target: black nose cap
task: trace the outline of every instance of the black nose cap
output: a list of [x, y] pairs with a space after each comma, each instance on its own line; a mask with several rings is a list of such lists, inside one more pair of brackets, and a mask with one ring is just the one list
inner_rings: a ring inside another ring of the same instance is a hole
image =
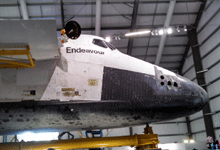
[[208, 103], [209, 99], [208, 93], [201, 87], [200, 88], [200, 95], [204, 103]]

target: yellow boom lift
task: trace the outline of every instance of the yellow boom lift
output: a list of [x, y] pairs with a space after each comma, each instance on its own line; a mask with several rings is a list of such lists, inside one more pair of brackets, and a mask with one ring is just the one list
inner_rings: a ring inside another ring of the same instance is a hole
[[82, 149], [97, 148], [110, 147], [114, 147], [127, 146], [136, 147], [136, 149], [158, 149], [157, 144], [159, 143], [158, 136], [157, 134], [153, 134], [152, 128], [147, 126], [144, 130], [144, 134], [139, 135], [135, 134], [134, 136], [128, 136], [112, 137], [92, 138], [73, 139], [69, 140], [48, 141], [46, 142], [24, 142], [8, 143], [0, 144], [0, 149], [3, 150], [61, 150]]

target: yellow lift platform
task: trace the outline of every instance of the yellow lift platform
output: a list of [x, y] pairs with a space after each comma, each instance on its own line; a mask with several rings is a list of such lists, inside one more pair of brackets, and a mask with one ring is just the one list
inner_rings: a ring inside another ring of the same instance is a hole
[[0, 149], [3, 150], [53, 150], [61, 150], [82, 149], [97, 148], [110, 147], [114, 147], [127, 146], [136, 147], [136, 149], [158, 149], [157, 144], [159, 143], [158, 136], [157, 134], [153, 134], [152, 128], [150, 127], [146, 127], [144, 133], [145, 134], [139, 135], [135, 134], [134, 136], [128, 136], [112, 137], [92, 138], [73, 139], [69, 140], [64, 140], [41, 142], [26, 142], [6, 143], [0, 144]]
[[[35, 66], [35, 59], [32, 58], [30, 52], [30, 48], [28, 44], [26, 47], [26, 50], [6, 50], [4, 49], [0, 50], [0, 57], [6, 58], [4, 59], [0, 59], [1, 65], [0, 63], [0, 68], [18, 68], [16, 69], [23, 68], [34, 68]], [[27, 55], [29, 62], [29, 63], [24, 62], [24, 60], [22, 60], [22, 61], [18, 59], [19, 60], [8, 60], [12, 58], [8, 57], [4, 57], [7, 56], [13, 56], [15, 55]]]

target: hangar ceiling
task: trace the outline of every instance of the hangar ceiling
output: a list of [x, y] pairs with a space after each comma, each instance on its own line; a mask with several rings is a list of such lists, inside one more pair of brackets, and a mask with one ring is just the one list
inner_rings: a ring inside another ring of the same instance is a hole
[[[103, 0], [102, 0], [101, 9], [101, 21], [99, 22], [101, 27], [101, 37], [111, 36], [113, 38], [118, 37], [121, 39], [112, 40], [112, 44], [116, 46], [121, 52], [129, 54], [135, 57], [151, 63], [155, 63], [157, 58], [157, 64], [172, 71], [177, 72], [181, 71], [186, 56], [184, 54], [189, 48], [187, 33], [184, 29], [184, 27], [193, 27], [199, 22], [201, 9], [202, 0], [171, 0], [174, 2], [173, 6], [174, 8], [172, 12], [168, 11], [172, 8], [170, 0]], [[56, 20], [57, 30], [59, 36], [60, 31], [65, 23], [70, 20], [75, 20], [82, 26], [82, 33], [91, 34], [95, 34], [96, 10], [96, 0], [25, 0], [12, 0], [8, 1], [0, 1], [0, 20], [23, 20], [23, 15], [22, 1], [24, 1], [27, 8], [27, 16], [29, 20], [44, 19], [49, 19]], [[155, 32], [164, 27], [167, 27], [168, 15], [170, 12], [170, 17], [169, 26], [172, 27], [173, 33], [168, 35], [165, 39], [164, 45], [161, 45], [161, 40], [164, 35], [155, 35]], [[130, 31], [137, 30], [139, 29], [148, 29], [154, 32], [154, 35], [152, 34], [130, 38], [125, 37], [124, 34]], [[158, 51], [160, 45], [162, 49], [160, 58]]]

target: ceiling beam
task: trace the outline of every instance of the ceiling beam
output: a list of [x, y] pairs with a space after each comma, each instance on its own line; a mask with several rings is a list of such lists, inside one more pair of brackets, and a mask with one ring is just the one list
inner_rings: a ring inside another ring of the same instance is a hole
[[[172, 17], [174, 9], [176, 2], [176, 0], [171, 0], [169, 6], [165, 22], [164, 27], [167, 28], [171, 25], [170, 24]], [[160, 63], [161, 58], [163, 51], [163, 50], [165, 43], [167, 35], [168, 34], [164, 34], [160, 36], [162, 37], [161, 38], [159, 47], [157, 55], [155, 62], [156, 65], [159, 65]]]
[[[141, 16], [145, 17], [152, 16], [165, 16], [168, 14], [166, 13], [150, 13], [144, 14], [146, 13], [140, 13], [142, 14], [137, 14], [137, 16]], [[102, 14], [101, 17], [116, 17], [120, 16], [124, 17], [125, 16], [132, 17], [132, 14]], [[86, 18], [88, 17], [89, 18], [97, 16], [94, 14], [79, 14], [74, 17], [76, 18]], [[198, 15], [198, 12], [189, 12], [187, 13], [173, 13], [173, 15], [181, 16], [184, 15]], [[61, 16], [57, 15], [51, 15], [49, 16], [43, 16], [46, 17], [54, 17], [58, 18]], [[68, 18], [72, 17], [72, 15], [65, 15], [66, 18]], [[34, 17], [38, 17], [36, 16], [31, 16]]]
[[[137, 16], [149, 17], [154, 16], [165, 16], [168, 14], [166, 13], [146, 13], [148, 14], [144, 13], [139, 13], [141, 14], [137, 14]], [[132, 14], [102, 14], [101, 17], [116, 17], [120, 16], [125, 17], [123, 16], [132, 17]], [[93, 17], [94, 17], [97, 15], [91, 14], [79, 14], [74, 17], [76, 18], [85, 18], [90, 17], [88, 18]], [[181, 16], [184, 15], [198, 15], [198, 12], [189, 12], [187, 13], [173, 13], [173, 15]], [[66, 15], [65, 14], [66, 18], [72, 17], [72, 15]], [[55, 17], [60, 17], [58, 16], [52, 16]], [[46, 15], [45, 17], [47, 17]]]
[[[135, 0], [134, 3], [133, 11], [132, 16], [131, 25], [130, 29], [131, 27], [130, 31], [133, 31], [136, 23], [137, 15], [138, 12], [139, 0]], [[127, 54], [130, 55], [132, 54], [133, 42], [133, 41], [134, 40], [132, 36], [131, 38], [129, 38], [127, 49]]]
[[[171, 64], [171, 65], [175, 63], [176, 64], [181, 63], [178, 61], [162, 61], [161, 64], [163, 65], [167, 64]], [[149, 61], [148, 61], [150, 63], [154, 63]]]
[[27, 7], [26, 2], [27, 1], [23, 0], [18, 1], [20, 2], [20, 5], [22, 14], [23, 20], [29, 20], [29, 17]]
[[[138, 48], [148, 48], [146, 47], [153, 48], [157, 48], [160, 46], [158, 45], [151, 45], [147, 46], [148, 45], [144, 46], [134, 46], [133, 49]], [[185, 47], [188, 45], [178, 44], [176, 45], [164, 45], [164, 47], [177, 47], [177, 48], [181, 47]], [[119, 49], [124, 49], [128, 48], [125, 46], [121, 46], [123, 47], [116, 47]]]
[[[32, 6], [47, 5], [60, 5], [59, 2], [40, 2], [38, 3], [27, 3], [28, 6]], [[84, 4], [92, 5], [96, 5], [96, 3], [94, 2], [64, 2], [64, 5], [86, 5]], [[140, 0], [139, 3], [142, 4], [154, 4], [158, 3], [160, 4], [169, 3], [170, 1], [171, 0], [161, 1], [148, 1]], [[133, 2], [129, 1], [115, 1], [113, 2], [103, 2], [102, 4], [106, 5], [111, 4], [122, 4], [127, 3], [125, 4], [130, 4]], [[196, 3], [199, 1], [197, 0], [178, 0], [177, 3]], [[18, 6], [18, 4], [17, 3], [13, 3], [11, 4], [0, 4], [0, 7], [11, 7]]]
[[[124, 16], [128, 17], [132, 17], [132, 14], [102, 14], [101, 17], [126, 17]], [[166, 13], [150, 13], [148, 14], [137, 14], [137, 16], [145, 17], [158, 16], [166, 16]], [[61, 18], [61, 16], [59, 15], [49, 15], [41, 16], [43, 15], [38, 16], [34, 15], [33, 16], [29, 16], [29, 18], [43, 18], [41, 19], [46, 18]], [[94, 19], [95, 15], [96, 14], [79, 14], [73, 17], [76, 18], [89, 18], [93, 17]], [[187, 13], [174, 13], [173, 15], [177, 16], [190, 15], [196, 15], [199, 13], [195, 12], [191, 12]], [[21, 19], [21, 17], [11, 16], [3, 16], [5, 17], [0, 16], [0, 18], [7, 19]], [[68, 18], [68, 19], [74, 16], [70, 15], [65, 15], [64, 18]]]
[[[176, 57], [180, 57], [183, 55], [181, 54], [164, 54], [161, 56], [168, 57], [173, 57], [171, 58]], [[131, 55], [134, 57], [144, 57], [147, 55], [141, 54], [143, 55]], [[149, 57], [156, 57], [156, 54], [151, 54], [149, 55], [146, 56]]]
[[[111, 26], [107, 27], [101, 27], [101, 30], [127, 30], [131, 29], [131, 26]], [[147, 29], [145, 28], [150, 29], [156, 29], [164, 27], [164, 25], [137, 25], [133, 28], [136, 30], [137, 29]], [[93, 27], [87, 28], [83, 28], [82, 26], [82, 30], [86, 31], [95, 30], [95, 28]], [[173, 24], [169, 26], [174, 28], [178, 26], [181, 28], [182, 26], [178, 24]], [[56, 29], [59, 31], [62, 29]]]
[[[150, 34], [148, 35], [140, 36], [142, 35], [138, 36], [133, 37], [135, 38], [161, 38], [161, 36], [159, 35], [150, 36], [152, 35]], [[184, 38], [188, 36], [185, 34], [175, 34], [177, 35], [173, 34], [169, 34], [171, 35], [167, 35], [167, 38], [174, 37], [179, 37], [179, 38], [183, 37]], [[127, 37], [122, 37], [124, 36], [120, 37], [123, 39], [127, 39]]]

